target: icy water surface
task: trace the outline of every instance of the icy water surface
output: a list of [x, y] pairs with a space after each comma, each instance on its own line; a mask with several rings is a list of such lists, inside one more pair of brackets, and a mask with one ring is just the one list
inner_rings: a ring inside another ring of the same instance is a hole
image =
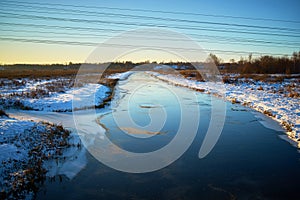
[[[96, 160], [89, 152], [85, 150], [85, 159], [79, 162], [82, 169], [71, 179], [63, 175], [57, 175], [55, 179], [48, 180], [38, 195], [38, 199], [298, 199], [298, 192], [300, 176], [300, 156], [296, 149], [278, 137], [282, 132], [264, 127], [255, 116], [250, 110], [239, 105], [234, 105], [226, 102], [226, 120], [221, 136], [213, 149], [206, 157], [199, 159], [198, 154], [209, 124], [211, 113], [211, 99], [215, 98], [205, 94], [196, 93], [198, 99], [195, 103], [189, 98], [183, 98], [181, 108], [188, 109], [192, 113], [195, 105], [200, 105], [200, 117], [199, 128], [191, 146], [181, 157], [169, 166], [154, 172], [137, 174], [121, 172], [110, 168]], [[119, 106], [117, 110], [121, 112], [128, 112], [135, 123], [141, 126], [145, 126], [150, 123], [149, 110], [153, 112], [155, 116], [167, 114], [169, 116], [161, 129], [157, 130], [153, 127], [146, 131], [123, 124], [122, 127], [118, 126], [111, 112], [104, 114], [99, 111], [96, 118], [84, 112], [81, 113], [83, 126], [86, 132], [106, 130], [106, 135], [113, 143], [126, 150], [139, 153], [152, 151], [162, 148], [175, 137], [180, 122], [181, 112], [177, 97], [163, 86], [174, 87], [153, 78], [146, 74], [133, 74], [128, 80], [120, 81], [114, 105]], [[55, 122], [61, 122], [67, 127], [75, 129], [72, 114], [54, 114], [40, 113], [40, 117]], [[183, 96], [192, 91], [185, 88], [177, 88]], [[27, 112], [27, 115], [39, 117], [39, 112]], [[135, 91], [131, 90], [134, 85], [142, 85], [140, 89]], [[117, 154], [119, 149], [110, 149]], [[123, 131], [130, 133], [125, 135]], [[69, 170], [73, 170], [71, 164]], [[134, 92], [135, 96], [130, 95]]]

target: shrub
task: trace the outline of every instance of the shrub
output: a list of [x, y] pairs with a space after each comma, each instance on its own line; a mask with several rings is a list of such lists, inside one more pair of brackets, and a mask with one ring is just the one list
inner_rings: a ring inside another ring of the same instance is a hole
[[292, 131], [292, 127], [288, 122], [284, 121], [283, 120], [282, 124], [286, 129], [289, 133], [290, 132]]
[[232, 104], [240, 104], [241, 102], [235, 98], [232, 98], [231, 101]]
[[263, 113], [266, 115], [270, 116], [271, 117], [275, 117], [272, 112], [273, 111], [267, 110], [266, 109]]
[[3, 116], [7, 117], [9, 116], [5, 113], [6, 112], [0, 109], [0, 117], [4, 117]]

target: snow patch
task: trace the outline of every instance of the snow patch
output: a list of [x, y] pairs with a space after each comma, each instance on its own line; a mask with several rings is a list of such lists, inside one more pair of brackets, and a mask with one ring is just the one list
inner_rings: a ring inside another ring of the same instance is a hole
[[118, 73], [112, 74], [107, 77], [109, 79], [117, 79], [124, 80], [128, 78], [129, 76], [133, 74], [133, 71], [126, 71], [128, 72]]
[[56, 93], [48, 97], [37, 99], [24, 99], [20, 101], [24, 106], [29, 107], [35, 110], [44, 111], [72, 111], [72, 106], [73, 98], [76, 102], [74, 109], [80, 109], [85, 108], [92, 107], [96, 105], [100, 105], [105, 97], [107, 97], [107, 93], [111, 90], [109, 88], [103, 85], [97, 84], [86, 84], [85, 86], [78, 88], [73, 88], [68, 90], [64, 93]]

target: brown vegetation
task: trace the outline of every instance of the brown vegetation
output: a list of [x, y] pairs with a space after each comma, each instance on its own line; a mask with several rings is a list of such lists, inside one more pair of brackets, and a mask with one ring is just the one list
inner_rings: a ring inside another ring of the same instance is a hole
[[285, 129], [289, 132], [293, 131], [292, 130], [292, 126], [290, 124], [285, 121], [282, 122], [283, 127], [285, 127]]
[[292, 56], [291, 57], [285, 56], [281, 57], [267, 56], [262, 56], [254, 59], [252, 58], [252, 54], [250, 54], [248, 59], [245, 59], [241, 57], [240, 61], [236, 62], [226, 63], [220, 63], [218, 64], [224, 66], [224, 69], [221, 70], [225, 73], [231, 73], [254, 74], [295, 74], [300, 73], [300, 52], [294, 52]]
[[259, 90], [263, 90], [263, 88], [264, 87], [260, 86], [256, 89]]
[[110, 92], [108, 96], [104, 99], [103, 100], [101, 104], [96, 106], [96, 108], [103, 108], [110, 103], [114, 95], [114, 92], [115, 86], [117, 83], [119, 79], [108, 79], [106, 78], [104, 79], [99, 83], [105, 85], [110, 88]]
[[136, 64], [129, 62], [121, 62], [123, 63], [115, 62], [117, 63], [103, 64], [79, 64], [81, 63], [76, 64], [70, 63], [67, 65], [60, 64], [44, 65], [23, 64], [5, 65], [1, 65], [0, 78], [5, 78], [9, 79], [16, 78], [47, 78], [52, 77], [50, 78], [61, 77], [75, 77], [77, 74], [81, 66], [83, 66], [80, 72], [88, 74], [89, 73], [99, 73], [103, 74], [103, 77], [110, 74], [114, 73], [123, 72], [127, 71], [133, 68]]
[[[145, 64], [149, 64], [149, 62], [133, 63], [128, 61], [126, 62], [119, 62], [99, 64], [90, 64], [70, 63], [66, 65], [61, 64], [43, 65], [16, 64], [14, 65], [1, 65], [0, 78], [5, 78], [46, 77], [76, 76], [79, 69], [83, 64], [87, 70], [87, 73], [95, 71], [103, 73], [103, 77], [112, 73], [123, 72], [130, 70], [136, 66]], [[221, 66], [220, 71], [224, 73], [260, 74], [277, 74], [275, 73], [285, 74], [300, 73], [300, 52], [294, 52], [291, 57], [283, 56], [285, 57], [263, 56], [253, 59], [251, 53], [248, 59], [241, 58], [239, 62], [223, 63], [222, 60], [212, 53], [209, 57], [214, 61], [217, 66]], [[171, 66], [176, 65], [182, 75], [191, 77], [201, 81], [201, 77], [194, 68], [192, 63], [180, 62], [165, 62], [160, 64]], [[156, 64], [155, 62], [151, 64]]]
[[[29, 160], [23, 160], [9, 159], [0, 163], [0, 165], [12, 164], [13, 168], [6, 168], [2, 175], [5, 181], [4, 184], [6, 189], [1, 191], [0, 195], [0, 199], [25, 199], [26, 195], [30, 193], [36, 194], [41, 186], [44, 182], [46, 178], [46, 170], [43, 165], [44, 161], [50, 159], [57, 159], [62, 154], [62, 150], [70, 146], [68, 141], [70, 133], [69, 131], [64, 129], [61, 125], [56, 125], [45, 122], [40, 122], [31, 130], [30, 135], [26, 136], [21, 139], [24, 146], [25, 149], [29, 148], [28, 152]], [[17, 141], [20, 140], [17, 135], [15, 138], [11, 138], [9, 142]], [[41, 129], [42, 126], [45, 129]], [[26, 135], [25, 131], [23, 135]]]
[[0, 109], [0, 117], [4, 117], [2, 116], [8, 117], [8, 116], [5, 111], [4, 111]]
[[187, 69], [185, 70], [178, 70], [178, 72], [186, 78], [188, 78], [192, 80], [203, 81], [204, 81], [201, 75], [197, 70], [193, 69]]
[[14, 65], [5, 65], [1, 66], [2, 68], [0, 71], [0, 78], [6, 78], [10, 79], [15, 78], [28, 78], [51, 77], [74, 76], [76, 75], [79, 68], [79, 65], [27, 65], [18, 64]]
[[264, 114], [271, 117], [275, 117], [275, 115], [271, 112], [273, 111], [268, 110], [264, 110], [263, 114]]

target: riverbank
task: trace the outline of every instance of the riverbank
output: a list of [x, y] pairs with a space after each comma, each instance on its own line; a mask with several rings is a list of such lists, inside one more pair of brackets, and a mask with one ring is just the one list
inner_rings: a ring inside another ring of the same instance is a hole
[[176, 75], [161, 74], [157, 72], [148, 72], [153, 76], [163, 81], [180, 86], [191, 88], [191, 89], [220, 97], [232, 102], [244, 105], [262, 113], [276, 121], [284, 128], [289, 139], [297, 143], [296, 147], [300, 148], [300, 116], [299, 97], [291, 97], [283, 92], [284, 88], [288, 88], [296, 84], [297, 86], [297, 81], [293, 82], [272, 83], [268, 82], [249, 80], [244, 79], [232, 84], [220, 82], [203, 82], [194, 80], [190, 80], [180, 75]]
[[[115, 77], [108, 79], [104, 79], [98, 83], [84, 83], [74, 88], [74, 80], [62, 77], [57, 79], [30, 79], [26, 78], [22, 79], [4, 79], [1, 85], [2, 91], [0, 97], [0, 108], [9, 111], [9, 115], [0, 109], [0, 151], [1, 151], [0, 160], [0, 199], [33, 199], [48, 176], [51, 179], [58, 175], [64, 175], [70, 179], [74, 178], [86, 165], [86, 150], [82, 146], [80, 139], [73, 126], [65, 128], [65, 122], [69, 125], [73, 123], [72, 111], [75, 111], [93, 108], [103, 108], [110, 103], [113, 93], [114, 88], [119, 79]], [[42, 117], [45, 115], [53, 115], [50, 113], [66, 115], [65, 121], [53, 122], [52, 118]], [[32, 112], [38, 117], [24, 116], [13, 113], [17, 112], [16, 108], [24, 112]], [[75, 98], [77, 103], [74, 107], [73, 103]]]
[[2, 112], [0, 119], [0, 189], [0, 199], [31, 199], [36, 194], [48, 175], [49, 170], [48, 163], [56, 160], [57, 163], [64, 159], [68, 159], [71, 155], [67, 156], [62, 154], [68, 149], [76, 149], [80, 147], [80, 142], [75, 135], [68, 130], [64, 129], [63, 126], [43, 121], [36, 122], [29, 120], [22, 120], [10, 117]]
[[[78, 87], [74, 87], [73, 80], [65, 79], [51, 80], [41, 80], [37, 82], [33, 82], [25, 79], [23, 80], [7, 80], [9, 83], [5, 83], [6, 87], [4, 85], [0, 98], [1, 107], [6, 109], [9, 108], [16, 108], [24, 110], [49, 111], [50, 112], [71, 112], [72, 109], [77, 110], [84, 109], [96, 106], [100, 106], [105, 98], [109, 96], [111, 89], [103, 84], [88, 83], [84, 83]], [[72, 103], [73, 99], [76, 99], [77, 105], [73, 107]]]

